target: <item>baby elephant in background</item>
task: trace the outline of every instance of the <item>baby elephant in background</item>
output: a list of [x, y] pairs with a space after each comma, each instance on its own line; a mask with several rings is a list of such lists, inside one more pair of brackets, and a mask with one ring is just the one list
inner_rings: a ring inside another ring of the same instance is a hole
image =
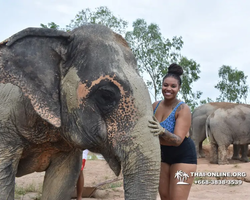
[[248, 145], [250, 142], [250, 125], [249, 127], [250, 119], [250, 106], [248, 106], [239, 104], [233, 107], [219, 108], [209, 115], [206, 121], [206, 130], [207, 134], [210, 138], [211, 148], [211, 158], [210, 162], [213, 163], [224, 164], [228, 164], [227, 155], [227, 149], [230, 144], [239, 145]]
[[[205, 157], [205, 155], [202, 148], [202, 144], [203, 142], [206, 138], [206, 133], [205, 126], [207, 117], [217, 109], [220, 108], [230, 108], [240, 105], [236, 103], [222, 102], [209, 102], [211, 103], [204, 104], [196, 108], [192, 113], [192, 124], [190, 130], [190, 136], [194, 142], [195, 144], [197, 155], [198, 158]], [[248, 146], [247, 144], [245, 145], [233, 145], [233, 155], [232, 159], [237, 160], [248, 162], [249, 160], [247, 156], [248, 150]], [[250, 105], [244, 104], [240, 104], [247, 107]], [[241, 157], [239, 156], [239, 152], [241, 149]]]

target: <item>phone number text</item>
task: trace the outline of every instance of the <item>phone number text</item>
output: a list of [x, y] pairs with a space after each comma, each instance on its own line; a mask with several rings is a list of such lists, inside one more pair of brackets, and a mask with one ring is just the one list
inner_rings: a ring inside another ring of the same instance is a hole
[[201, 185], [242, 185], [243, 181], [241, 180], [196, 180], [195, 179], [194, 184]]

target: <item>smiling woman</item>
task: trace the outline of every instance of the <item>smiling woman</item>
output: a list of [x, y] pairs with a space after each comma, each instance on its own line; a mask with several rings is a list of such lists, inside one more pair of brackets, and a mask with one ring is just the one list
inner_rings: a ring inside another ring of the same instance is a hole
[[188, 174], [195, 171], [197, 162], [195, 147], [193, 141], [187, 137], [191, 122], [191, 113], [189, 107], [183, 102], [176, 98], [181, 86], [181, 80], [180, 76], [183, 72], [182, 67], [176, 64], [171, 64], [168, 69], [168, 72], [163, 79], [162, 86], [162, 93], [164, 97], [164, 100], [153, 103], [153, 107], [155, 117], [153, 121], [149, 121], [150, 123], [149, 127], [152, 128], [152, 132], [159, 136], [161, 147], [161, 167], [159, 191], [162, 200], [171, 199], [187, 199], [190, 191], [193, 179], [189, 174], [188, 185], [181, 185], [177, 184], [178, 179], [175, 179], [175, 173], [181, 170]]

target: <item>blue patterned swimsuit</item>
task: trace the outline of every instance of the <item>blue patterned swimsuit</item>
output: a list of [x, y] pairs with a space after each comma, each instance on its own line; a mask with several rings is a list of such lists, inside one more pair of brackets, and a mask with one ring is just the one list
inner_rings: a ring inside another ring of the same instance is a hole
[[[178, 146], [171, 146], [161, 145], [161, 158], [162, 162], [169, 164], [182, 163], [197, 164], [197, 159], [194, 142], [193, 142], [191, 138], [185, 137], [185, 138], [182, 143]], [[180, 102], [173, 110], [170, 114], [164, 121], [160, 122], [160, 125], [167, 130], [172, 133], [174, 133], [175, 125], [176, 121], [175, 116], [176, 111], [181, 104], [184, 104], [184, 102]], [[161, 101], [159, 101], [155, 109], [154, 110], [154, 115], [159, 105]]]

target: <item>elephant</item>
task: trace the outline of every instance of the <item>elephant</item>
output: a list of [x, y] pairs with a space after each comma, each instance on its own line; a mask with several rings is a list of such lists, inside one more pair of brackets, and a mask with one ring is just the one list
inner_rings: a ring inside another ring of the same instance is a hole
[[[228, 108], [239, 105], [235, 103], [221, 102], [209, 102], [211, 103], [204, 104], [196, 108], [192, 113], [192, 122], [191, 127], [189, 133], [195, 144], [197, 156], [198, 158], [205, 157], [202, 147], [202, 142], [206, 139], [206, 135], [205, 126], [207, 117], [218, 108]], [[247, 156], [248, 149], [248, 145], [233, 145], [233, 154], [232, 159], [237, 160], [248, 162], [249, 160]], [[239, 157], [239, 153], [241, 149], [241, 158]], [[244, 105], [248, 106], [247, 104], [242, 104], [240, 105]]]
[[160, 168], [160, 151], [159, 138], [152, 135], [148, 126], [148, 120], [152, 119], [153, 114], [150, 97], [146, 86], [143, 80], [139, 75], [136, 60], [132, 52], [124, 38], [103, 25], [86, 24], [69, 32], [53, 29], [31, 27], [20, 31], [4, 41], [0, 43], [0, 182], [0, 200], [14, 200], [15, 178], [34, 172], [45, 172], [42, 193], [42, 200], [52, 200], [70, 199], [73, 192], [80, 172], [82, 150], [87, 149], [93, 152], [102, 154], [110, 167], [117, 176], [122, 173], [125, 200], [144, 199], [156, 199], [158, 188]]
[[241, 145], [248, 145], [250, 142], [250, 129], [249, 125], [250, 119], [250, 106], [238, 104], [233, 106], [223, 107], [217, 109], [209, 115], [206, 121], [206, 133], [210, 138], [211, 150], [210, 163], [217, 163], [221, 165], [229, 163], [227, 159], [227, 149], [230, 144]]

